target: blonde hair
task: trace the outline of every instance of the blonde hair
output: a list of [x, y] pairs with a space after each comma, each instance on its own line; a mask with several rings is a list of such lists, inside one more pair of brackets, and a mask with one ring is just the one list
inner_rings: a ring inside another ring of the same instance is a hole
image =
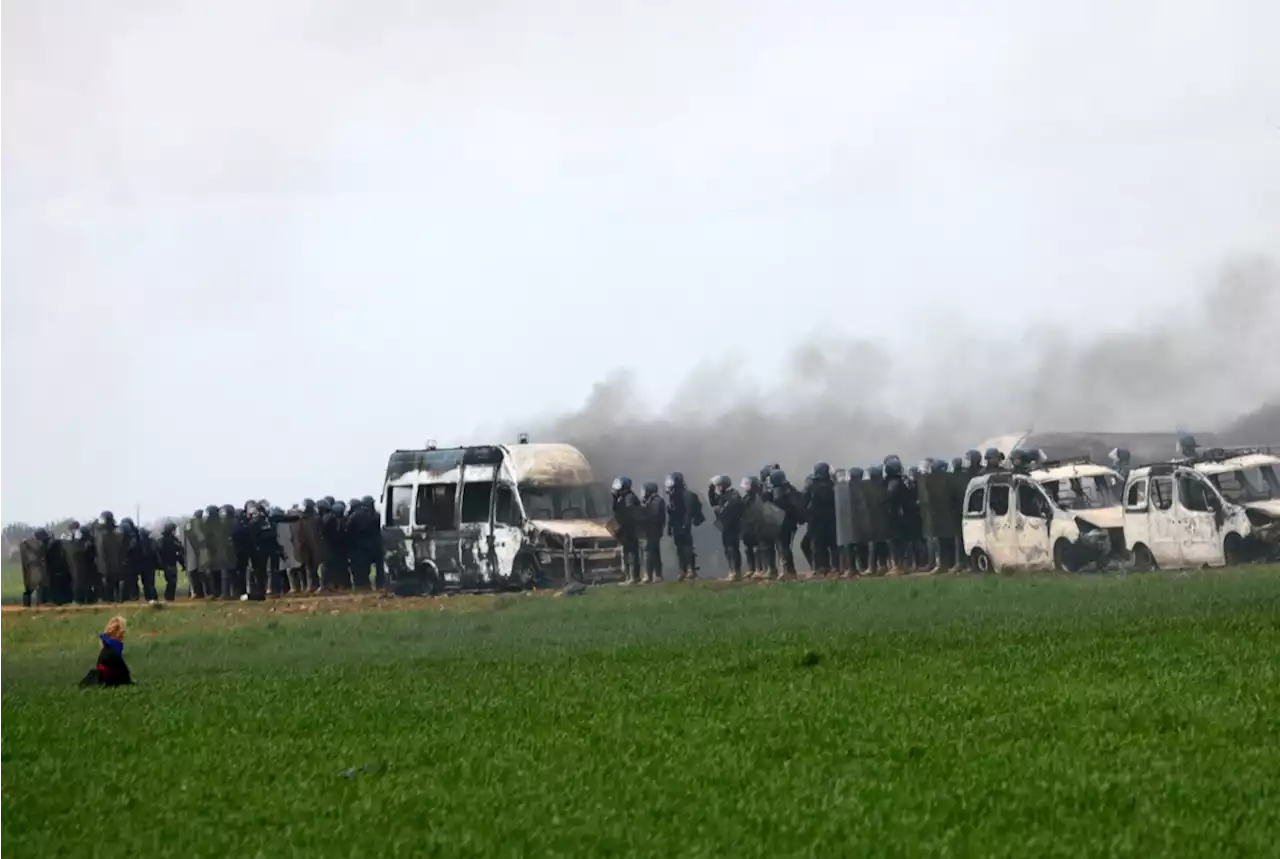
[[115, 616], [108, 621], [105, 628], [104, 633], [107, 637], [118, 640], [123, 639], [126, 629], [126, 621], [124, 617], [120, 616]]

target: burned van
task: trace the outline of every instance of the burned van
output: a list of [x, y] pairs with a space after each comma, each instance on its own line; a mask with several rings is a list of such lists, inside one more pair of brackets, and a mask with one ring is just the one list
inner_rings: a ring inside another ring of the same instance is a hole
[[612, 512], [607, 487], [596, 482], [587, 459], [571, 444], [520, 444], [398, 450], [388, 459], [382, 500], [384, 546], [389, 577], [398, 593], [518, 589], [576, 581], [599, 582], [621, 577], [620, 545], [605, 526]]
[[1142, 570], [1229, 566], [1274, 555], [1280, 538], [1280, 520], [1266, 511], [1265, 506], [1251, 508], [1228, 499], [1218, 485], [1232, 485], [1222, 476], [1230, 472], [1202, 471], [1202, 462], [1190, 460], [1156, 464], [1134, 470], [1127, 480], [1123, 503], [1125, 539], [1130, 547], [1135, 568]]
[[1100, 566], [1111, 561], [1117, 549], [1112, 540], [1108, 508], [1115, 505], [1114, 490], [1108, 482], [1116, 478], [1113, 472], [1100, 466], [1072, 466], [1059, 466], [1030, 473], [999, 471], [977, 476], [970, 481], [965, 496], [962, 526], [964, 543], [974, 569], [980, 572], [1015, 570], [1045, 570], [1078, 571], [1091, 565]]

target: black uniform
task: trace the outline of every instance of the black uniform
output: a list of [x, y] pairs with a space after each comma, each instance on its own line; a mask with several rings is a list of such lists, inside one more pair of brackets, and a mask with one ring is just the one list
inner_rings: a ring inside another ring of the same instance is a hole
[[275, 526], [271, 521], [267, 511], [258, 509], [245, 524], [252, 573], [248, 590], [251, 599], [258, 600], [265, 599], [269, 585], [269, 575], [273, 564], [278, 571], [278, 560], [281, 554]]
[[816, 468], [811, 482], [806, 489], [804, 503], [809, 523], [806, 536], [810, 536], [812, 553], [811, 565], [817, 575], [826, 575], [837, 569], [838, 551], [836, 532], [835, 487], [828, 468]]
[[725, 477], [719, 486], [715, 486], [710, 489], [708, 499], [715, 512], [717, 522], [721, 531], [722, 544], [730, 573], [730, 579], [734, 581], [740, 580], [742, 575], [742, 555], [741, 548], [743, 517], [746, 507], [742, 496]]
[[685, 485], [684, 478], [679, 472], [675, 472], [668, 478], [667, 485], [668, 532], [672, 538], [676, 551], [681, 580], [697, 577], [696, 555], [693, 542], [692, 529], [705, 521], [700, 498]]
[[782, 509], [785, 515], [776, 547], [784, 576], [794, 577], [796, 573], [793, 544], [799, 526], [808, 516], [803, 506], [802, 496], [786, 478], [784, 473], [779, 470], [770, 475], [772, 502]]
[[156, 546], [156, 551], [160, 568], [165, 582], [164, 600], [169, 603], [175, 599], [177, 589], [178, 567], [186, 568], [186, 550], [173, 525], [165, 527]]
[[377, 513], [371, 503], [363, 503], [352, 512], [348, 520], [347, 527], [350, 550], [350, 563], [354, 588], [366, 590], [370, 587], [369, 572], [371, 567], [377, 567], [377, 576], [375, 580], [378, 587], [383, 586], [383, 568], [380, 562], [381, 556], [381, 530]]
[[344, 523], [341, 513], [331, 507], [326, 506], [320, 512], [321, 526], [321, 534], [324, 545], [325, 558], [322, 574], [323, 586], [324, 590], [336, 590], [344, 587], [348, 576], [346, 565]]
[[127, 601], [137, 600], [139, 593], [139, 581], [143, 597], [148, 601], [156, 601], [155, 573], [157, 565], [154, 544], [148, 532], [133, 525], [123, 527], [126, 520], [122, 520], [122, 532], [126, 570], [122, 586], [121, 599]]
[[619, 541], [622, 546], [622, 561], [624, 578], [628, 583], [638, 581], [640, 577], [639, 541], [641, 529], [640, 520], [641, 502], [632, 489], [630, 479], [623, 479], [620, 485], [616, 486], [613, 492], [613, 515], [618, 527]]
[[233, 599], [248, 593], [248, 571], [253, 561], [254, 541], [247, 512], [242, 509], [237, 509], [231, 524], [231, 541], [234, 558], [234, 566], [231, 571], [231, 584], [226, 590], [226, 597]]
[[661, 540], [667, 529], [667, 506], [655, 483], [646, 484], [643, 502], [644, 510], [644, 578], [646, 582], [663, 581], [663, 570], [661, 554]]

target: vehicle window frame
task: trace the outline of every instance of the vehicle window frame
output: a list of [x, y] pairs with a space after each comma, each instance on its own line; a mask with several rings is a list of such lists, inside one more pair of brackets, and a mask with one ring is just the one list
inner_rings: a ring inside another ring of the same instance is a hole
[[[1168, 513], [1173, 507], [1175, 496], [1175, 475], [1171, 474], [1152, 475], [1147, 486], [1148, 509], [1154, 512]], [[1168, 500], [1162, 506], [1160, 501], [1164, 500], [1164, 492], [1154, 491], [1160, 486], [1162, 481], [1166, 483]]]
[[[988, 492], [986, 505], [987, 511], [988, 518], [1003, 518], [1008, 516], [1015, 503], [1013, 498], [1012, 487], [1011, 483], [988, 484]], [[995, 492], [998, 488], [1004, 491], [1004, 508], [1003, 512], [997, 512], [992, 502], [995, 500]]]
[[[1015, 481], [1017, 500], [1017, 513], [1022, 516], [1048, 521], [1051, 517], [1052, 505], [1049, 501], [1048, 494], [1038, 482], [1028, 479], [1020, 479]], [[1022, 509], [1022, 503], [1024, 496], [1024, 490], [1033, 500], [1033, 504], [1037, 501], [1044, 506], [1042, 511], [1035, 511], [1029, 512]]]
[[[462, 484], [461, 501], [458, 507], [458, 522], [460, 526], [473, 525], [486, 525], [490, 523], [496, 485], [492, 479], [477, 480], [467, 480]], [[484, 497], [484, 509], [483, 518], [479, 519], [468, 518], [468, 490], [476, 490], [482, 486], [487, 487], [487, 492]]]
[[[1125, 490], [1125, 509], [1131, 511], [1144, 511], [1148, 509], [1148, 486], [1150, 478], [1146, 476], [1133, 480]], [[1141, 499], [1136, 501], [1131, 500], [1130, 496], [1134, 491], [1140, 489], [1141, 491]]]
[[[387, 487], [384, 497], [383, 525], [387, 527], [402, 528], [411, 527], [414, 522], [414, 502], [416, 498], [416, 487], [412, 484], [394, 484]], [[403, 522], [394, 521], [397, 489], [406, 492], [408, 497], [405, 507], [406, 514]]]
[[[987, 485], [981, 485], [971, 490], [966, 498], [965, 518], [985, 518], [987, 511]], [[978, 507], [977, 511], [973, 510], [973, 501], [975, 498], [979, 499]]]
[[[459, 529], [460, 514], [458, 508], [458, 482], [423, 482], [416, 486], [413, 510], [413, 517], [414, 527], [427, 529], [445, 533], [454, 532]], [[434, 494], [435, 488], [439, 488], [453, 497], [450, 509], [451, 521], [449, 527], [441, 527], [433, 521], [434, 516], [428, 521], [423, 521], [422, 510], [435, 511], [436, 503], [421, 504], [424, 498]]]

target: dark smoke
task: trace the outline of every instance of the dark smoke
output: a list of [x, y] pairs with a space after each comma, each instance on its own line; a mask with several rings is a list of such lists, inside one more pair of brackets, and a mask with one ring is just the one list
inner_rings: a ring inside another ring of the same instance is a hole
[[755, 474], [765, 462], [779, 461], [797, 483], [819, 459], [837, 468], [876, 462], [891, 451], [910, 461], [929, 456], [953, 456], [991, 436], [1028, 429], [1170, 432], [1178, 428], [1222, 428], [1247, 410], [1258, 409], [1228, 426], [1222, 441], [1280, 442], [1280, 268], [1269, 258], [1234, 260], [1191, 301], [1155, 295], [1151, 312], [1128, 319], [1120, 330], [1107, 330], [1108, 317], [1096, 308], [1074, 306], [1070, 295], [1061, 295], [1062, 313], [1056, 320], [1026, 320], [1012, 310], [996, 312], [989, 324], [963, 331], [907, 332], [904, 343], [931, 343], [927, 357], [907, 365], [878, 344], [853, 338], [805, 345], [790, 353], [779, 385], [761, 386], [735, 372], [731, 360], [696, 367], [668, 405], [658, 409], [640, 408], [632, 373], [618, 370], [599, 382], [580, 409], [534, 426], [535, 439], [569, 441], [583, 449], [601, 478], [626, 473], [638, 482], [681, 469], [696, 489], [715, 473]]

